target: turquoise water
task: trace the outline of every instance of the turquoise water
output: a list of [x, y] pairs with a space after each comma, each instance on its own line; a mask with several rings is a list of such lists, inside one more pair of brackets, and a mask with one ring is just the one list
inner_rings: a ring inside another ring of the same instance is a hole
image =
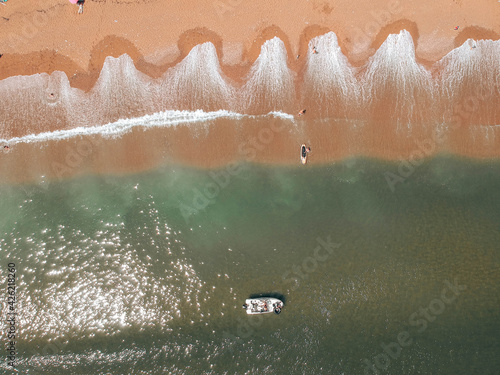
[[[243, 164], [236, 170], [203, 171], [176, 166], [128, 176], [91, 176], [34, 185], [0, 187], [1, 279], [7, 279], [7, 263], [14, 262], [17, 270], [17, 368], [21, 374], [371, 374], [497, 374], [500, 369], [499, 267], [500, 219], [500, 163], [441, 156], [427, 161], [391, 190], [384, 174], [398, 172], [398, 164], [357, 158], [321, 167], [274, 167]], [[240, 306], [249, 295], [263, 293], [283, 296], [285, 304], [282, 314], [248, 318]], [[11, 373], [6, 361], [1, 363], [0, 372]]]

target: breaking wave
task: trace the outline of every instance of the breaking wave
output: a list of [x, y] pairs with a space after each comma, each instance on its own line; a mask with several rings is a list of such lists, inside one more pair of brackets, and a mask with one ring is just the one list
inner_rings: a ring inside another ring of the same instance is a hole
[[141, 117], [128, 119], [121, 119], [117, 121], [103, 125], [83, 127], [84, 126], [68, 129], [58, 130], [26, 135], [7, 139], [0, 139], [0, 141], [12, 145], [20, 143], [32, 143], [64, 140], [80, 136], [99, 135], [106, 137], [120, 136], [136, 127], [148, 128], [155, 127], [168, 127], [180, 125], [193, 124], [203, 125], [216, 120], [224, 118], [238, 120], [244, 118], [274, 117], [292, 122], [296, 121], [292, 115], [280, 112], [271, 112], [265, 115], [248, 115], [222, 110], [210, 112], [205, 112], [201, 110], [193, 111], [184, 111], [170, 110], [156, 113], [152, 115], [146, 115]]

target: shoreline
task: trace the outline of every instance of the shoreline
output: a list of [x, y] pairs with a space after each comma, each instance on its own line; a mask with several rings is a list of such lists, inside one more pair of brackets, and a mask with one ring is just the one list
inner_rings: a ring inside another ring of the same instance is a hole
[[[336, 124], [335, 131], [331, 129], [332, 124], [321, 121], [304, 120], [294, 124], [284, 119], [271, 121], [266, 117], [244, 121], [236, 121], [232, 119], [219, 119], [209, 124], [186, 124], [169, 127], [156, 127], [144, 128], [137, 126], [118, 136], [80, 135], [67, 139], [45, 141], [38, 143], [18, 143], [7, 153], [0, 151], [0, 172], [3, 177], [2, 184], [19, 184], [58, 181], [89, 175], [125, 175], [144, 172], [164, 167], [175, 166], [207, 170], [233, 169], [235, 163], [247, 163], [260, 165], [305, 168], [333, 164], [351, 158], [368, 158], [393, 163], [397, 165], [404, 164], [408, 169], [417, 168], [424, 161], [440, 155], [447, 155], [481, 161], [500, 160], [500, 141], [496, 140], [490, 147], [479, 147], [472, 139], [467, 145], [461, 136], [441, 136], [422, 131], [409, 138], [405, 135], [392, 134], [390, 139], [387, 134], [380, 136], [370, 136], [369, 128], [365, 132], [350, 127], [350, 122]], [[301, 166], [299, 154], [302, 141], [313, 148], [306, 166]], [[388, 148], [380, 147], [380, 141], [393, 146]]]

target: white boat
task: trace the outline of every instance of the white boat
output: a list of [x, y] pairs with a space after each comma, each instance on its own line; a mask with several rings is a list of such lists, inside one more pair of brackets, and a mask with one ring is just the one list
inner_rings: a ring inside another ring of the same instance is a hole
[[246, 299], [243, 308], [246, 310], [247, 314], [258, 314], [273, 313], [280, 314], [282, 309], [284, 305], [282, 301], [276, 298], [268, 297], [259, 297], [257, 298]]

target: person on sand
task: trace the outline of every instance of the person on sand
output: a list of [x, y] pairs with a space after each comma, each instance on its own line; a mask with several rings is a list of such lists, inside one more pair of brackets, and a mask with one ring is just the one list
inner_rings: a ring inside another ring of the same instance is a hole
[[4, 145], [3, 149], [4, 147], [4, 151], [8, 152], [10, 149], [11, 148], [7, 145]]
[[82, 14], [83, 12], [83, 7], [85, 0], [78, 0], [77, 5], [78, 3], [79, 7], [78, 14]]
[[459, 28], [459, 26], [455, 26], [454, 29], [454, 30], [458, 30]]
[[298, 116], [301, 116], [305, 114], [306, 113], [306, 109], [302, 109], [304, 110], [299, 111]]

